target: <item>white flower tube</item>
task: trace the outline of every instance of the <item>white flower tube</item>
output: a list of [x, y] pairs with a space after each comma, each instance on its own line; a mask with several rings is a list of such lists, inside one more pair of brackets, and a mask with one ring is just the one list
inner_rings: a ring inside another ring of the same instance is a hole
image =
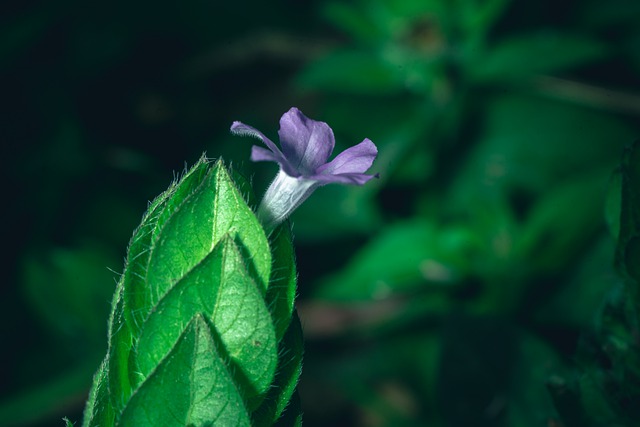
[[319, 182], [301, 177], [292, 177], [288, 175], [281, 169], [280, 169], [274, 180], [268, 188], [260, 204], [257, 214], [268, 233], [269, 232], [288, 217], [299, 205], [305, 201], [320, 184]]

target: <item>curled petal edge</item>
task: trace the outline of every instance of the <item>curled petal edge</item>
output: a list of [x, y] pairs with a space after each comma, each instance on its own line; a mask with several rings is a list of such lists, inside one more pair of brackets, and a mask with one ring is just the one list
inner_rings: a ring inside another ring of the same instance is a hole
[[[267, 146], [268, 150], [254, 145], [252, 149], [251, 159], [254, 161], [276, 161], [290, 176], [299, 176], [295, 168], [291, 165], [278, 147], [268, 138], [261, 132], [256, 129], [241, 122], [235, 120], [230, 129], [231, 133], [235, 135], [252, 137], [260, 140]], [[273, 154], [271, 155], [267, 154], [269, 150]]]
[[333, 183], [349, 184], [358, 185], [363, 185], [369, 181], [374, 178], [378, 178], [380, 176], [378, 174], [372, 175], [360, 173], [344, 173], [342, 174], [318, 174], [307, 178], [307, 179], [315, 181], [319, 183], [319, 185], [325, 185]]

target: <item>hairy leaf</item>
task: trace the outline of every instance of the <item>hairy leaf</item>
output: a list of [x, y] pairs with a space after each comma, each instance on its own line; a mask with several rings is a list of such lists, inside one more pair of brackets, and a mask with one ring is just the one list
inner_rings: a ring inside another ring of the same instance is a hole
[[[115, 294], [109, 328], [109, 351], [94, 380], [84, 419], [84, 426], [148, 426], [271, 425], [278, 422], [294, 393], [300, 371], [302, 351], [300, 322], [293, 322], [296, 275], [290, 231], [284, 225], [275, 230], [271, 242], [221, 161], [211, 165], [203, 158], [178, 181], [151, 203], [131, 241], [125, 268]], [[241, 182], [244, 193], [248, 188]]]

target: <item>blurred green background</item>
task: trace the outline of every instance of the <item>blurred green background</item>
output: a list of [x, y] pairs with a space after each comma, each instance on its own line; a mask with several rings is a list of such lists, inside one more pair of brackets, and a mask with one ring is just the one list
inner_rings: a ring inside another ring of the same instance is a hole
[[503, 0], [438, 0], [270, 1], [98, 2], [9, 0], [0, 6], [0, 79], [3, 200], [3, 284], [0, 302], [0, 425], [60, 426], [63, 415], [79, 422], [91, 378], [106, 349], [106, 327], [110, 301], [130, 237], [148, 203], [203, 152], [231, 163], [252, 179], [256, 193], [261, 194], [277, 171], [275, 165], [249, 163], [251, 141], [228, 135], [233, 119], [250, 124], [276, 140], [279, 117], [292, 106], [334, 128], [337, 152], [368, 137], [377, 144], [380, 154], [372, 170], [381, 178], [361, 188], [330, 186], [318, 190], [292, 217], [299, 268], [299, 310], [305, 330], [306, 356], [300, 389], [305, 426], [563, 426], [547, 385], [569, 383], [582, 363], [577, 350], [597, 329], [600, 307], [621, 281], [613, 266], [615, 240], [606, 224], [605, 201], [624, 147], [640, 137], [640, 4], [637, 0], [585, 0], [522, 2]]

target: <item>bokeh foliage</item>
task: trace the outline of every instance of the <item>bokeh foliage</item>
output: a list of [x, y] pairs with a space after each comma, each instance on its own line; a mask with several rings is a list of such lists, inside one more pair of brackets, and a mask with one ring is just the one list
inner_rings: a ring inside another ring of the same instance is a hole
[[0, 420], [6, 425], [59, 425], [62, 414], [78, 421], [91, 376], [105, 351], [107, 315], [128, 239], [150, 199], [163, 190], [172, 173], [197, 160], [203, 150], [232, 161], [252, 179], [258, 194], [275, 174], [272, 165], [247, 163], [249, 144], [227, 136], [229, 124], [238, 119], [262, 129], [274, 129], [280, 115], [293, 105], [333, 127], [339, 151], [369, 136], [381, 151], [374, 168], [381, 180], [361, 188], [329, 186], [316, 192], [292, 217], [299, 269], [299, 307], [307, 344], [300, 397], [306, 425], [445, 426], [633, 425], [638, 416], [624, 398], [636, 395], [632, 369], [637, 369], [637, 297], [634, 293], [634, 185], [635, 157], [627, 153], [619, 176], [615, 174], [626, 147], [640, 136], [640, 4], [635, 0], [542, 2], [495, 0], [372, 0], [296, 2], [115, 2], [96, 4], [67, 0], [4, 3], [0, 17], [0, 68], [2, 75], [4, 160], [6, 253], [3, 258], [6, 275], [0, 321], [5, 348], [0, 376]]

